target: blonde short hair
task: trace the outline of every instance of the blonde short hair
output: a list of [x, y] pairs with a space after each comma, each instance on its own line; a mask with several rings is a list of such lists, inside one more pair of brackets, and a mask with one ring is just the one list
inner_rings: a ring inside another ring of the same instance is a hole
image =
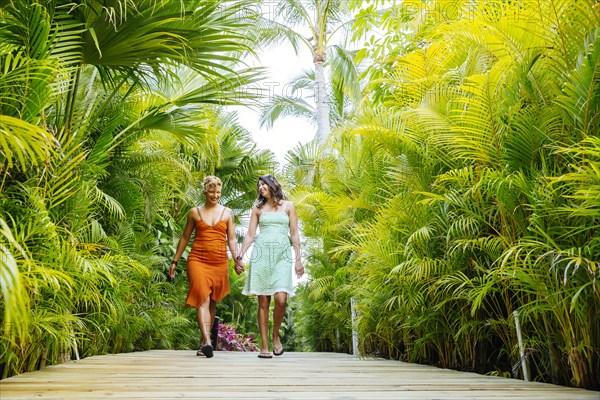
[[203, 183], [203, 193], [206, 193], [210, 190], [222, 186], [222, 182], [219, 178], [215, 176], [209, 175], [204, 178]]

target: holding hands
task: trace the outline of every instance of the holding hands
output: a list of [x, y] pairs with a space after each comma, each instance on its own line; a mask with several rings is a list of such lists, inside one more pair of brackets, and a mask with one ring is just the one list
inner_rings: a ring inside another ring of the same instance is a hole
[[241, 256], [239, 256], [234, 259], [235, 269], [236, 272], [239, 276], [245, 269], [245, 265], [243, 261]]

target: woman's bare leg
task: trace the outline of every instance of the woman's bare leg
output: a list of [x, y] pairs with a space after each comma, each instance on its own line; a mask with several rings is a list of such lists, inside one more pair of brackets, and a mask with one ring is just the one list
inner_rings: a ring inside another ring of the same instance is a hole
[[271, 298], [271, 296], [265, 295], [258, 295], [258, 318], [259, 332], [261, 340], [261, 352], [267, 353], [269, 350], [268, 334], [269, 326], [269, 309]]
[[216, 314], [216, 308], [217, 302], [216, 302], [212, 299], [210, 299], [209, 312], [210, 310], [210, 321], [209, 334], [215, 320]]
[[287, 292], [277, 292], [274, 296], [274, 302], [275, 304], [273, 314], [273, 342], [274, 352], [281, 353], [282, 349], [281, 341], [279, 335], [279, 330], [283, 321], [285, 313], [286, 308]]
[[200, 329], [202, 336], [201, 345], [211, 344], [210, 332], [212, 324], [211, 317], [211, 312], [210, 308], [212, 300], [208, 297], [197, 309], [197, 317], [198, 325]]

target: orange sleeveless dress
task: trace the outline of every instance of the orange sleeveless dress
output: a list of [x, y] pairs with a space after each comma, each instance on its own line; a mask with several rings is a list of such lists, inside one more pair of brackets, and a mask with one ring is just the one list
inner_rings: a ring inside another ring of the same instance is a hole
[[216, 303], [228, 295], [230, 291], [228, 271], [228, 258], [226, 246], [226, 237], [227, 224], [222, 218], [214, 225], [209, 225], [200, 217], [195, 226], [195, 238], [190, 252], [187, 259], [186, 267], [189, 284], [189, 290], [185, 305], [197, 308], [210, 296]]

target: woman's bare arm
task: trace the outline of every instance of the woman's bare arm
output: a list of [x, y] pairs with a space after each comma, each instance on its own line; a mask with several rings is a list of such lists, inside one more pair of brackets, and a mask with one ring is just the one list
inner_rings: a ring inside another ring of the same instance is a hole
[[294, 204], [289, 201], [288, 212], [290, 228], [290, 235], [294, 252], [294, 257], [295, 271], [298, 277], [301, 277], [304, 273], [304, 268], [302, 263], [301, 254], [300, 241], [300, 237], [298, 229], [298, 220], [296, 210]]
[[256, 206], [254, 206], [251, 213], [248, 229], [242, 244], [238, 258], [242, 257], [250, 246], [254, 241], [258, 224], [259, 219], [260, 211]]
[[169, 275], [171, 279], [173, 279], [177, 263], [185, 250], [189, 242], [191, 235], [195, 228], [195, 215], [194, 208], [188, 212], [187, 216], [187, 220], [182, 234], [179, 239], [176, 251], [173, 257], [173, 261], [169, 269]]

